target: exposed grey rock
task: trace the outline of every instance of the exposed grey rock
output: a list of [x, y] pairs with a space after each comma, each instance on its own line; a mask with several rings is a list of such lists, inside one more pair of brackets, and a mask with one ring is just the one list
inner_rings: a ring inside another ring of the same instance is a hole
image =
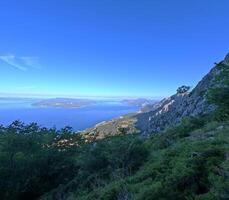
[[135, 115], [130, 115], [126, 116], [123, 116], [109, 121], [105, 121], [96, 125], [95, 127], [84, 130], [81, 134], [86, 141], [87, 142], [89, 142], [105, 138], [111, 136], [123, 134], [129, 134], [138, 133], [138, 131], [135, 127], [136, 120]]
[[207, 91], [215, 85], [215, 81], [216, 77], [220, 74], [220, 69], [216, 66], [204, 77], [190, 93], [188, 92], [181, 94], [176, 94], [166, 99], [165, 99], [158, 103], [154, 110], [146, 113], [141, 113], [137, 115], [136, 127], [141, 130], [143, 135], [148, 135], [154, 133], [159, 132], [165, 129], [169, 126], [178, 124], [184, 117], [191, 116], [200, 116], [211, 112], [215, 109], [215, 105], [211, 105], [207, 102], [206, 95]]
[[[208, 103], [206, 95], [210, 88], [217, 86], [220, 86], [215, 81], [222, 71], [219, 66], [219, 64], [217, 64], [197, 85], [191, 92], [185, 91], [181, 93], [178, 93], [157, 103], [143, 107], [141, 111], [130, 116], [127, 116], [123, 118], [113, 120], [100, 124], [93, 128], [85, 130], [82, 133], [86, 139], [90, 141], [93, 140], [102, 139], [102, 138], [115, 135], [120, 134], [120, 128], [127, 130], [126, 134], [136, 133], [140, 132], [141, 136], [145, 136], [162, 131], [168, 127], [172, 125], [176, 125], [181, 122], [184, 117], [193, 116], [195, 117], [210, 113], [215, 110], [215, 106]], [[221, 63], [226, 64], [227, 62], [229, 67], [229, 53]]]

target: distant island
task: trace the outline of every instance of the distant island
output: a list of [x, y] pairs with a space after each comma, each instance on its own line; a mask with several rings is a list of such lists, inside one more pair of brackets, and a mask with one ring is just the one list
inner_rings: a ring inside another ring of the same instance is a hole
[[[79, 108], [95, 104], [96, 103], [101, 101], [102, 102], [106, 102], [106, 101], [87, 99], [68, 98], [50, 98], [52, 99], [47, 99], [39, 100], [38, 102], [34, 102], [32, 105], [32, 106], [45, 108], [49, 107], [62, 108]], [[153, 100], [141, 98], [137, 98], [139, 99], [126, 99], [120, 100], [120, 103], [132, 106], [137, 106], [141, 108], [145, 107], [147, 104], [148, 106], [153, 104], [157, 101]]]
[[48, 99], [42, 100], [38, 102], [33, 103], [32, 106], [39, 107], [45, 107], [64, 108], [79, 108], [91, 105], [96, 103], [96, 101], [88, 99], [80, 99], [62, 98], [55, 98], [51, 99]]

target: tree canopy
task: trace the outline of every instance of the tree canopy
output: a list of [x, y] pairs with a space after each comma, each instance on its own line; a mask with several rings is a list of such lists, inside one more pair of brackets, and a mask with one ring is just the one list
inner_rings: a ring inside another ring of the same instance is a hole
[[185, 93], [189, 91], [191, 87], [189, 86], [184, 85], [182, 86], [177, 89], [177, 93], [180, 94], [181, 94]]

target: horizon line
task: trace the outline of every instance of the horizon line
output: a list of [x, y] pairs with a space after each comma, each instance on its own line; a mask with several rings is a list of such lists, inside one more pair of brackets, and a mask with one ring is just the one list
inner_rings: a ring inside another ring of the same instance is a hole
[[133, 99], [140, 98], [160, 99], [162, 99], [166, 97], [164, 96], [153, 96], [147, 95], [85, 95], [67, 94], [44, 94], [38, 93], [34, 94], [28, 93], [10, 93], [0, 92], [0, 97], [7, 98], [44, 98], [115, 98], [129, 98]]

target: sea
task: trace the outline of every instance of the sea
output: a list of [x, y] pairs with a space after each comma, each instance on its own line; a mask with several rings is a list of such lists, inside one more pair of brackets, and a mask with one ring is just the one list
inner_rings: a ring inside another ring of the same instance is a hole
[[54, 128], [60, 129], [66, 126], [72, 127], [74, 131], [78, 131], [95, 126], [98, 123], [116, 118], [126, 114], [132, 113], [137, 111], [140, 109], [138, 106], [128, 105], [123, 103], [119, 101], [105, 100], [107, 101], [99, 101], [95, 104], [80, 108], [47, 108], [35, 107], [31, 105], [38, 100], [36, 99], [0, 99], [0, 124], [6, 126], [10, 125], [14, 120], [19, 120], [27, 124], [33, 122], [37, 123], [43, 127]]

